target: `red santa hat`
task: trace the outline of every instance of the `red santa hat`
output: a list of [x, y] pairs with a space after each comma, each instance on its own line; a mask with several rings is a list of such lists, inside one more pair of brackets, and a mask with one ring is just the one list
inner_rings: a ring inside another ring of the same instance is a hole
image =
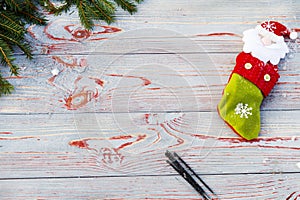
[[267, 21], [255, 27], [257, 28], [256, 29], [260, 34], [269, 36], [272, 40], [277, 41], [275, 42], [279, 41], [283, 42], [284, 40], [284, 38], [296, 39], [298, 37], [296, 32], [291, 32], [287, 27], [280, 23], [275, 21]]

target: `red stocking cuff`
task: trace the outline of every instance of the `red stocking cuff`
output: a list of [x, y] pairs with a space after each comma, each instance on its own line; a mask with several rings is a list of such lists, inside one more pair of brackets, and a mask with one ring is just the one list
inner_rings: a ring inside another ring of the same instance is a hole
[[280, 77], [278, 73], [278, 69], [276, 65], [273, 65], [269, 62], [265, 64], [265, 63], [254, 57], [249, 53], [242, 52], [237, 56], [236, 61], [236, 65], [232, 73], [236, 73], [242, 76], [250, 81], [258, 87], [262, 92], [265, 97], [268, 95]]

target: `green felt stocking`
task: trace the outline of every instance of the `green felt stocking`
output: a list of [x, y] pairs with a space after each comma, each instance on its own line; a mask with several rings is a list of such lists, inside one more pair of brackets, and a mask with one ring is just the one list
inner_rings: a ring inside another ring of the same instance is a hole
[[250, 140], [258, 137], [260, 130], [260, 106], [263, 99], [263, 95], [260, 89], [255, 85], [251, 82], [240, 75], [235, 73], [233, 73], [231, 78], [224, 90], [222, 98], [218, 106], [218, 110], [220, 115], [225, 122], [238, 134], [245, 139]]

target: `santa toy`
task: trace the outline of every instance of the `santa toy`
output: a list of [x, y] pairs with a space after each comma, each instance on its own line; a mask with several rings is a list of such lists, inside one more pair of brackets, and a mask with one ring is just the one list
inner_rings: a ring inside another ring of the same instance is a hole
[[221, 117], [236, 133], [247, 140], [251, 140], [258, 137], [260, 130], [260, 106], [263, 100], [270, 92], [278, 80], [279, 79], [278, 68], [277, 66], [281, 59], [283, 59], [289, 51], [289, 49], [284, 39], [291, 39], [293, 40], [297, 38], [297, 33], [289, 31], [285, 26], [275, 21], [267, 21], [257, 26], [253, 29], [246, 30], [243, 34], [243, 43], [244, 41], [243, 51], [236, 57], [236, 64], [234, 69], [230, 76], [228, 83], [224, 89], [222, 98], [218, 105], [218, 112]]

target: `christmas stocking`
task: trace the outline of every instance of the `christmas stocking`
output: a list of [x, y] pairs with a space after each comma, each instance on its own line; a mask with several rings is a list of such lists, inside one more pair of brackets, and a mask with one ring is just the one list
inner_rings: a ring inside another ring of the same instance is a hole
[[277, 22], [271, 21], [260, 24], [254, 29], [246, 30], [243, 34], [244, 47], [242, 52], [237, 56], [235, 68], [230, 76], [228, 83], [223, 92], [222, 98], [218, 105], [218, 112], [221, 117], [236, 133], [247, 140], [254, 139], [258, 137], [260, 130], [260, 106], [263, 100], [270, 92], [278, 80], [279, 77], [277, 65], [282, 57], [283, 59], [288, 52], [288, 48], [283, 38], [297, 39], [297, 33], [293, 32], [292, 33], [283, 25]]

